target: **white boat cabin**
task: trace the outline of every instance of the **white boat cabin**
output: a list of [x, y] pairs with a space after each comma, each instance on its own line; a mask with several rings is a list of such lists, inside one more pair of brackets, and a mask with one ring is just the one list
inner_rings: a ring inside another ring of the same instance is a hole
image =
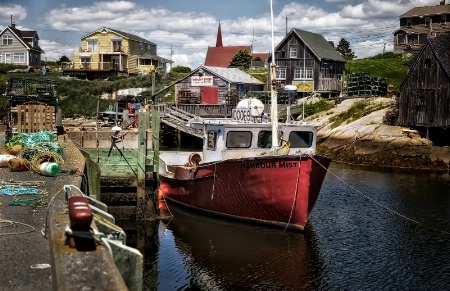
[[191, 152], [168, 152], [160, 151], [162, 162], [168, 165], [182, 165], [188, 162], [192, 153], [197, 153], [200, 157], [202, 163], [267, 155], [291, 155], [314, 154], [316, 149], [317, 135], [317, 129], [315, 125], [304, 122], [300, 122], [278, 123], [278, 137], [281, 143], [272, 148], [272, 123], [264, 119], [264, 114], [260, 111], [256, 112], [252, 112], [248, 109], [237, 108], [233, 113], [233, 119], [221, 118], [199, 118], [191, 120], [187, 125], [197, 132], [203, 133], [203, 147], [201, 152], [189, 151]]

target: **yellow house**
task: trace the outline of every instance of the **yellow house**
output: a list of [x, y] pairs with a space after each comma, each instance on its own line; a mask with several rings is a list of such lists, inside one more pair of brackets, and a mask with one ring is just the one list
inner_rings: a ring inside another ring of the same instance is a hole
[[158, 68], [165, 72], [168, 64], [173, 61], [157, 56], [157, 45], [139, 36], [132, 34], [109, 28], [104, 27], [81, 38], [81, 45], [74, 50], [71, 67], [64, 69], [63, 74], [65, 76], [84, 77], [89, 79], [98, 78], [105, 78], [113, 76], [124, 76], [150, 73]]

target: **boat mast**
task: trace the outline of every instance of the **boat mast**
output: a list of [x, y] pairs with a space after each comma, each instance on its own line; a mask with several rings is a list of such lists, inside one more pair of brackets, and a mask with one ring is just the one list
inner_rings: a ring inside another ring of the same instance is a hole
[[270, 0], [271, 12], [271, 27], [272, 49], [272, 55], [271, 72], [270, 77], [271, 75], [271, 112], [272, 134], [272, 150], [278, 146], [278, 114], [277, 103], [276, 80], [276, 63], [275, 59], [274, 38], [273, 9], [272, 0]]

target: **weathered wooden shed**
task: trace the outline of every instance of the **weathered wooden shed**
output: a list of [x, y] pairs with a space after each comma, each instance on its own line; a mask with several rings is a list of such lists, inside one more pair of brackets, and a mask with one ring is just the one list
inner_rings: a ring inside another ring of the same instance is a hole
[[[276, 71], [277, 89], [283, 89], [285, 85], [296, 85], [298, 93], [307, 92], [316, 92], [330, 97], [338, 95], [342, 92], [345, 75], [345, 60], [329, 41], [327, 41], [322, 35], [294, 28], [285, 37], [275, 48], [275, 61], [277, 66]], [[272, 56], [269, 56], [269, 63], [272, 63]], [[269, 73], [269, 79], [271, 78]]]
[[450, 33], [443, 33], [435, 38], [428, 39], [425, 45], [414, 59], [407, 75], [400, 87], [398, 124], [422, 130], [429, 136], [430, 132], [438, 134], [439, 130], [450, 129]]
[[175, 84], [176, 100], [177, 103], [186, 104], [234, 104], [250, 90], [257, 91], [262, 91], [264, 88], [264, 83], [237, 68], [228, 68], [205, 66], [200, 66]]

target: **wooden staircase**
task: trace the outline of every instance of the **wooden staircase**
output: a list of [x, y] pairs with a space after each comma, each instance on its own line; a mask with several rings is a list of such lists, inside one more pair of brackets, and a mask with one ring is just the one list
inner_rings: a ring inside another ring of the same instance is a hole
[[174, 106], [164, 107], [164, 114], [161, 114], [161, 122], [167, 125], [175, 128], [186, 133], [193, 135], [200, 138], [203, 138], [203, 131], [201, 130], [193, 129], [190, 125], [190, 121], [193, 119], [200, 120], [200, 117], [178, 108]]

